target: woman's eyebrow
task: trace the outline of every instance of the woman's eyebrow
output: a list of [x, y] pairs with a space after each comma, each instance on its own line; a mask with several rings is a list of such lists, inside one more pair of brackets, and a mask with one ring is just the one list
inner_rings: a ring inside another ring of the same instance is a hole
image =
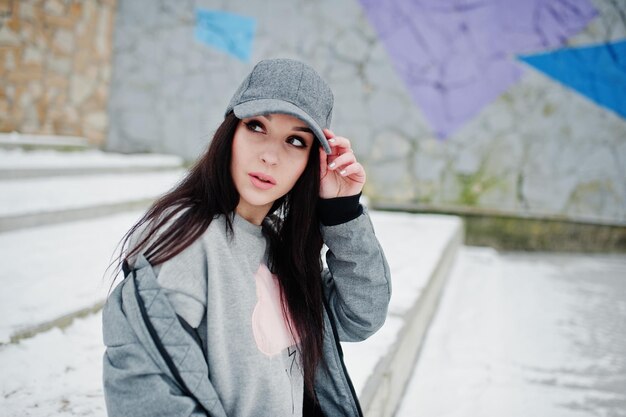
[[293, 128], [293, 130], [305, 132], [312, 134], [313, 134], [313, 132], [310, 128], [306, 127], [303, 127], [297, 126]]

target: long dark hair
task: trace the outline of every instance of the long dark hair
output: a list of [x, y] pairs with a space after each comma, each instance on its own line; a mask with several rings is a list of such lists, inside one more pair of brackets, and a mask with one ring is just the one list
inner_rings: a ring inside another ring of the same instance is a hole
[[[323, 309], [320, 253], [323, 243], [316, 209], [320, 184], [318, 143], [314, 141], [305, 170], [288, 194], [275, 201], [263, 225], [263, 230], [269, 241], [268, 267], [278, 278], [282, 294], [283, 312], [290, 311], [293, 325], [292, 334], [299, 336], [305, 389], [315, 399], [314, 386], [315, 371], [322, 357], [323, 335]], [[240, 121], [231, 111], [217, 129], [207, 150], [198, 160], [184, 179], [174, 188], [156, 201], [136, 224], [124, 235], [117, 265], [118, 272], [123, 261], [142, 252], [152, 266], [163, 263], [180, 253], [204, 233], [215, 216], [224, 215], [229, 232], [233, 233], [231, 216], [239, 203], [239, 195], [232, 179], [230, 168], [233, 136]], [[147, 228], [133, 248], [126, 248], [132, 235], [143, 227]]]

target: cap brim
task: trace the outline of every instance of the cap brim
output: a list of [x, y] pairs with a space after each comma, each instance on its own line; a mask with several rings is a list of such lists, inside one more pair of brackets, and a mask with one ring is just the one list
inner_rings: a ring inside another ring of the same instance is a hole
[[331, 148], [320, 126], [305, 112], [298, 107], [291, 103], [286, 101], [275, 99], [256, 99], [247, 101], [234, 106], [233, 110], [235, 115], [240, 119], [267, 114], [272, 113], [278, 113], [291, 115], [305, 122], [310, 128], [320, 143], [327, 154], [331, 154]]

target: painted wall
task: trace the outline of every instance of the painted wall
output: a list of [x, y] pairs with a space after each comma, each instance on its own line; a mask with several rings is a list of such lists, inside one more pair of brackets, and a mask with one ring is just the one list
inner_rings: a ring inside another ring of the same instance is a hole
[[115, 0], [84, 0], [79, 1], [55, 0], [0, 1], [0, 132], [17, 132], [35, 134], [80, 136], [97, 145], [102, 145], [105, 140], [108, 121], [107, 104], [111, 66], [111, 45]]
[[504, 1], [368, 0], [178, 1], [119, 0], [114, 38], [114, 66], [109, 114], [111, 122], [107, 146], [113, 150], [173, 152], [192, 159], [204, 148], [221, 119], [231, 94], [256, 61], [268, 57], [290, 57], [308, 61], [328, 80], [335, 93], [334, 131], [353, 140], [356, 152], [368, 169], [367, 195], [377, 203], [500, 212], [626, 224], [626, 4], [617, 0], [564, 0]]

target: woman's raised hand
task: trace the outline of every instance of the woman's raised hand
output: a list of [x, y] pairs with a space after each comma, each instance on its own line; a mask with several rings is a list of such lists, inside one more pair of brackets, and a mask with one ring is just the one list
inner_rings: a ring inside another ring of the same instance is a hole
[[346, 137], [336, 136], [330, 129], [322, 129], [327, 138], [332, 152], [329, 156], [321, 147], [320, 149], [320, 197], [326, 199], [338, 197], [352, 196], [358, 194], [362, 190], [366, 180], [366, 176], [364, 168], [357, 160], [351, 148], [350, 142]]

